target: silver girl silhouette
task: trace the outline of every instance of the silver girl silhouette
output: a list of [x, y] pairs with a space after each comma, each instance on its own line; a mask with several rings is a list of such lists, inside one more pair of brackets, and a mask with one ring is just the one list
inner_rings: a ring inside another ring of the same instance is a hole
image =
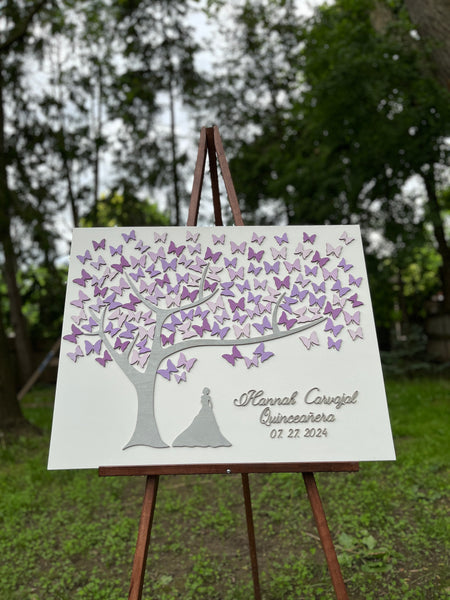
[[213, 410], [210, 394], [210, 389], [205, 386], [201, 398], [201, 408], [199, 412], [187, 429], [180, 434], [173, 442], [173, 446], [178, 447], [214, 447], [231, 446], [231, 444], [222, 434], [216, 421]]

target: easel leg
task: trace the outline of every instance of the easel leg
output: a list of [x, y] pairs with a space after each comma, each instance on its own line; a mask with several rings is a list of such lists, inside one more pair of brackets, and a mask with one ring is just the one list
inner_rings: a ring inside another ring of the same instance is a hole
[[249, 545], [250, 556], [251, 560], [255, 600], [261, 600], [261, 595], [259, 581], [259, 577], [254, 529], [249, 482], [248, 473], [242, 473], [242, 479], [246, 516]]
[[326, 519], [324, 511], [315, 480], [314, 473], [308, 472], [304, 472], [303, 477], [307, 492], [310, 502], [322, 545], [326, 558], [337, 600], [348, 600], [348, 596], [331, 536]]
[[146, 477], [146, 483], [137, 541], [133, 563], [131, 580], [128, 600], [141, 600], [144, 578], [145, 569], [152, 525], [159, 479], [159, 475], [151, 475]]

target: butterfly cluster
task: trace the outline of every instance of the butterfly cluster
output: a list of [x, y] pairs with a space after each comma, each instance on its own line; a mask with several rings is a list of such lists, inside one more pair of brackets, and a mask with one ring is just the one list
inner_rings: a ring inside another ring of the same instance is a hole
[[74, 362], [85, 357], [92, 357], [103, 367], [114, 362], [128, 374], [130, 366], [142, 373], [152, 371], [167, 380], [184, 381], [197, 359], [187, 359], [184, 352], [187, 348], [202, 346], [225, 346], [232, 349], [219, 355], [231, 366], [259, 367], [274, 354], [266, 348], [271, 340], [297, 334], [301, 346], [309, 350], [321, 344], [318, 331], [323, 331], [327, 349], [339, 351], [346, 338], [351, 342], [362, 338], [360, 287], [363, 281], [345, 255], [345, 249], [355, 240], [344, 231], [336, 238], [336, 243], [320, 243], [320, 234], [294, 228], [279, 235], [251, 231], [243, 238], [219, 230], [202, 234], [197, 230], [186, 230], [182, 241], [179, 235], [171, 237], [168, 231], [145, 230], [147, 238], [142, 240], [135, 229], [122, 233], [112, 243], [103, 238], [94, 240], [76, 256], [77, 272], [71, 283], [76, 287], [69, 304], [74, 310], [70, 329], [62, 338], [76, 347], [66, 355]]

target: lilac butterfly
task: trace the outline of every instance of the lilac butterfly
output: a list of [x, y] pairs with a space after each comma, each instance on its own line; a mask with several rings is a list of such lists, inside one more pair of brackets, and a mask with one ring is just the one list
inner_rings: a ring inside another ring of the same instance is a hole
[[309, 265], [305, 265], [305, 275], [310, 275], [317, 276], [318, 270], [318, 266], [312, 267], [307, 266]]
[[242, 356], [242, 355], [237, 346], [233, 345], [231, 354], [223, 354], [222, 357], [233, 366], [235, 365], [236, 360], [244, 358]]
[[273, 264], [267, 263], [269, 262], [264, 261], [264, 267], [266, 274], [269, 274], [271, 272], [275, 272], [277, 275], [279, 272], [280, 266], [280, 262], [278, 261]]
[[233, 325], [234, 332], [237, 339], [238, 339], [242, 336], [249, 338], [250, 336], [250, 325], [248, 322], [247, 324], [242, 327], [241, 327], [237, 325]]
[[338, 275], [338, 269], [336, 268], [331, 271], [328, 271], [324, 266], [322, 270], [324, 280], [328, 280], [330, 278], [334, 279], [336, 282]]
[[104, 353], [103, 357], [98, 357], [95, 359], [101, 366], [105, 367], [107, 362], [112, 361], [112, 359], [110, 355], [106, 349], [104, 352]]
[[99, 339], [93, 344], [87, 340], [85, 340], [85, 349], [86, 355], [89, 355], [92, 351], [96, 354], [100, 354], [102, 344], [102, 340]]
[[177, 264], [177, 258], [173, 258], [172, 261], [166, 261], [165, 259], [161, 259], [161, 265], [164, 272], [165, 272], [169, 269], [171, 269], [174, 271], [176, 270]]
[[166, 336], [163, 334], [161, 334], [161, 339], [163, 347], [164, 346], [168, 344], [171, 344], [171, 346], [174, 342], [175, 337], [175, 333], [173, 333], [168, 336]]
[[304, 336], [300, 336], [300, 339], [304, 345], [309, 351], [313, 345], [319, 346], [319, 341], [318, 336], [316, 331], [313, 331], [309, 337]]
[[243, 297], [241, 297], [238, 302], [236, 302], [230, 299], [229, 302], [230, 308], [233, 312], [238, 309], [243, 310], [244, 310], [245, 304], [245, 298]]
[[344, 311], [343, 310], [344, 320], [345, 318], [346, 325], [348, 325], [353, 322], [354, 323], [359, 325], [360, 323], [360, 311], [356, 311], [352, 316], [351, 314]]
[[349, 285], [355, 285], [358, 287], [360, 287], [362, 281], [362, 277], [354, 278], [350, 273], [349, 278]]
[[117, 254], [121, 255], [123, 250], [123, 245], [120, 245], [116, 248], [112, 246], [109, 246], [109, 248], [111, 256], [113, 256]]
[[317, 294], [319, 291], [325, 293], [325, 283], [323, 280], [321, 284], [317, 284], [313, 282], [312, 285], [313, 288], [315, 293]]
[[253, 366], [258, 366], [258, 356], [256, 355], [255, 354], [252, 358], [244, 356], [244, 360], [246, 365], [247, 370]]
[[136, 273], [131, 273], [130, 276], [133, 280], [137, 282], [140, 278], [144, 278], [145, 276], [145, 274], [141, 267], [139, 267]]
[[254, 288], [255, 290], [260, 288], [261, 289], [265, 290], [267, 283], [267, 281], [266, 280], [262, 281], [259, 281], [259, 280], [255, 278], [254, 283]]
[[185, 370], [184, 372], [179, 375], [180, 374], [175, 373], [174, 376], [178, 384], [182, 381], [186, 381], [187, 376]]
[[106, 263], [103, 257], [100, 254], [97, 261], [94, 261], [90, 262], [91, 266], [93, 267], [97, 270], [99, 270], [101, 266], [106, 265]]
[[121, 278], [118, 286], [112, 286], [111, 289], [116, 293], [120, 295], [122, 295], [123, 290], [127, 289], [131, 288], [130, 287], [124, 278]]
[[326, 245], [326, 253], [329, 257], [330, 256], [333, 254], [338, 258], [339, 258], [342, 251], [342, 246], [333, 247], [332, 245], [327, 242]]
[[321, 309], [324, 305], [326, 297], [325, 295], [319, 298], [314, 295], [314, 294], [310, 292], [309, 295], [309, 305], [311, 306], [318, 305]]
[[123, 271], [124, 267], [128, 267], [131, 265], [130, 264], [126, 259], [125, 257], [121, 256], [120, 263], [118, 264], [112, 264], [111, 267], [121, 273], [123, 273]]
[[251, 239], [252, 242], [255, 242], [259, 245], [261, 245], [265, 238], [265, 235], [259, 236], [254, 232]]
[[220, 339], [224, 339], [230, 329], [229, 327], [220, 328], [219, 324], [216, 322], [214, 322], [212, 327], [211, 334], [213, 336], [219, 335]]
[[234, 282], [226, 282], [220, 284], [222, 288], [223, 291], [221, 293], [222, 296], [230, 296], [234, 297], [235, 296], [234, 292], [231, 291], [231, 287], [235, 286], [234, 285]]
[[354, 239], [355, 238], [350, 237], [348, 233], [345, 231], [344, 231], [339, 238], [339, 240], [344, 241], [345, 244], [347, 245], [351, 243]]
[[332, 331], [334, 336], [336, 337], [340, 332], [343, 328], [343, 325], [334, 325], [332, 319], [328, 318], [326, 322], [325, 329], [323, 330], [328, 331]]
[[251, 290], [248, 280], [244, 280], [246, 281], [242, 284], [237, 283], [237, 287], [240, 292], [243, 293], [245, 289], [246, 290]]
[[72, 319], [76, 324], [77, 325], [79, 325], [82, 320], [86, 320], [87, 318], [86, 314], [84, 310], [81, 310], [79, 314], [71, 317]]
[[122, 236], [126, 243], [127, 243], [131, 240], [132, 240], [136, 241], [136, 237], [135, 230], [131, 230], [129, 234], [123, 233], [122, 232]]
[[89, 317], [89, 321], [88, 324], [82, 325], [82, 329], [83, 329], [91, 333], [93, 328], [99, 325], [98, 324], [92, 317]]
[[258, 276], [262, 269], [262, 267], [258, 267], [253, 264], [255, 263], [251, 263], [248, 269], [248, 272], [251, 273], [253, 272], [256, 275], [254, 276]]
[[225, 257], [225, 267], [231, 267], [236, 268], [237, 264], [237, 257], [236, 257], [231, 260]]
[[186, 241], [190, 241], [191, 240], [195, 243], [196, 243], [200, 234], [197, 231], [196, 233], [189, 231], [187, 231], [186, 236]]
[[243, 280], [244, 276], [244, 267], [238, 267], [240, 268], [236, 271], [233, 270], [235, 269], [229, 268], [228, 270], [230, 277], [233, 281], [236, 277], [238, 278], [242, 280]]
[[299, 243], [294, 251], [294, 254], [301, 254], [304, 259], [305, 259], [313, 252], [313, 248], [306, 249], [300, 241]]
[[278, 321], [279, 324], [284, 324], [288, 330], [292, 328], [296, 323], [296, 319], [289, 319], [287, 316], [286, 312], [283, 312], [279, 320]]
[[300, 261], [298, 258], [292, 263], [288, 262], [289, 261], [284, 261], [284, 263], [286, 270], [290, 273], [294, 270], [299, 271], [301, 270], [301, 266]]
[[355, 330], [348, 329], [348, 331], [353, 341], [358, 337], [362, 339], [363, 339], [363, 334], [362, 329], [363, 328], [359, 327]]
[[78, 357], [83, 356], [84, 356], [80, 346], [77, 345], [75, 349], [75, 352], [71, 353], [67, 353], [67, 356], [74, 362], [76, 362]]
[[107, 326], [105, 328], [105, 332], [108, 333], [113, 337], [120, 331], [120, 327], [115, 328], [112, 323], [113, 322], [109, 322]]
[[261, 362], [264, 362], [273, 356], [274, 356], [274, 353], [265, 351], [264, 343], [262, 341], [257, 347], [254, 352], [255, 355], [259, 356]]
[[138, 258], [131, 256], [130, 259], [131, 265], [133, 269], [137, 266], [145, 267], [146, 265], [147, 256], [145, 255], [144, 255]]
[[156, 243], [159, 242], [165, 243], [167, 237], [167, 233], [159, 234], [161, 233], [154, 232], [154, 240]]
[[258, 304], [262, 297], [262, 295], [253, 295], [253, 293], [251, 292], [249, 292], [247, 300], [249, 303], [253, 303]]
[[83, 255], [77, 255], [78, 260], [84, 265], [87, 260], [91, 260], [92, 258], [92, 257], [89, 250], [86, 250], [85, 254]]
[[216, 245], [216, 244], [220, 244], [223, 245], [225, 241], [225, 235], [223, 234], [219, 236], [217, 236], [214, 234], [212, 234], [213, 243]]
[[177, 365], [178, 369], [184, 367], [187, 372], [191, 372], [190, 371], [197, 360], [196, 358], [188, 359], [187, 359], [185, 355], [181, 351]]
[[149, 354], [140, 354], [135, 350], [133, 350], [130, 360], [130, 364], [132, 365], [137, 364], [142, 368], [144, 368], [145, 364], [148, 360]]
[[214, 317], [219, 323], [223, 324], [225, 320], [229, 320], [230, 318], [230, 317], [226, 311], [227, 310], [223, 310], [221, 315], [217, 315]]
[[164, 250], [161, 246], [157, 251], [156, 253], [149, 251], [149, 253], [148, 253], [152, 261], [156, 263], [159, 257], [160, 258], [166, 258], [166, 255]]
[[275, 248], [271, 247], [270, 249], [274, 260], [278, 258], [281, 258], [286, 259], [287, 257], [287, 248], [285, 247], [278, 249], [280, 248]]
[[143, 240], [139, 240], [135, 247], [135, 249], [141, 251], [139, 252], [144, 253], [148, 251], [150, 247], [150, 246], [144, 244]]
[[350, 291], [350, 288], [348, 287], [343, 287], [339, 279], [334, 283], [334, 284], [331, 289], [334, 291], [338, 292], [341, 297], [346, 294]]
[[246, 246], [246, 242], [242, 242], [241, 244], [237, 244], [233, 241], [230, 242], [232, 254], [238, 252], [242, 254], [246, 253], [245, 252]]
[[342, 340], [341, 339], [333, 340], [332, 338], [328, 337], [328, 349], [330, 349], [334, 348], [339, 351], [342, 344]]

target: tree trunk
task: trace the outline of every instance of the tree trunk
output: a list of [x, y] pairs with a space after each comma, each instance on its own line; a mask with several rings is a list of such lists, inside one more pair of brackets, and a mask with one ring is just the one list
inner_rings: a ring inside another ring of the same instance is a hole
[[442, 290], [444, 298], [443, 304], [444, 312], [450, 315], [450, 249], [446, 240], [443, 222], [439, 203], [436, 192], [435, 183], [432, 171], [431, 174], [424, 177], [428, 198], [428, 203], [434, 235], [437, 242], [438, 251], [442, 259], [441, 277], [442, 285]]
[[435, 62], [438, 80], [450, 91], [450, 4], [449, 0], [404, 0], [410, 16], [411, 21], [415, 24], [420, 35], [433, 44], [432, 54]]
[[9, 350], [9, 346], [3, 323], [3, 317], [0, 312], [0, 431], [13, 428], [26, 422], [23, 416], [19, 402], [16, 393], [16, 383], [14, 377], [14, 371]]
[[135, 387], [137, 394], [137, 415], [135, 429], [128, 443], [125, 445], [124, 450], [134, 446], [146, 446], [158, 448], [167, 448], [168, 446], [161, 438], [156, 421], [154, 409], [154, 394], [156, 371], [159, 365], [157, 365], [145, 374], [145, 380], [142, 380], [138, 383], [132, 381]]
[[25, 319], [22, 312], [22, 304], [16, 278], [16, 259], [10, 229], [11, 193], [8, 186], [6, 163], [6, 150], [4, 133], [5, 127], [3, 105], [3, 76], [2, 65], [0, 60], [0, 243], [2, 247], [4, 256], [4, 274], [8, 292], [12, 325], [15, 335], [15, 342], [20, 372], [21, 383], [25, 382], [31, 375], [33, 371], [31, 347]]

